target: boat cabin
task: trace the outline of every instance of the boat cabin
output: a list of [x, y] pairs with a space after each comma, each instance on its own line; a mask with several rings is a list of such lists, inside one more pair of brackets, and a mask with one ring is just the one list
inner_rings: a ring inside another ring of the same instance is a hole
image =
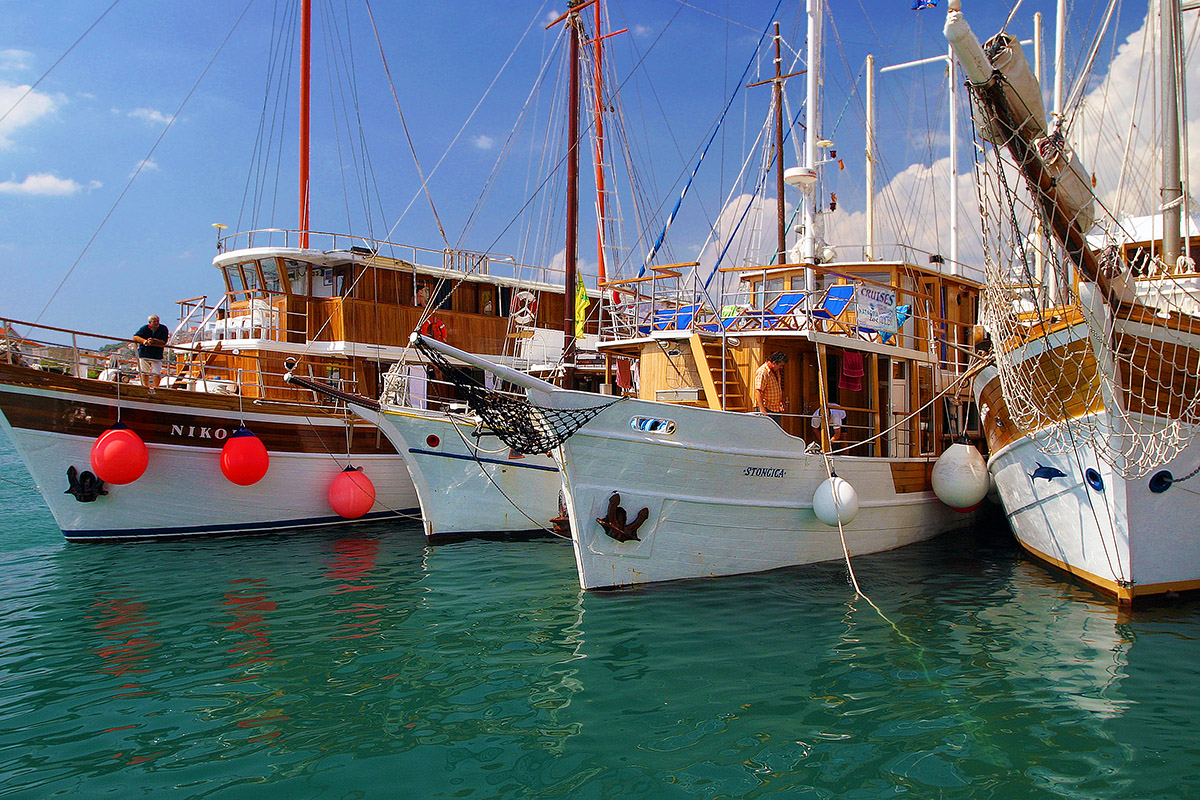
[[[213, 263], [221, 271], [225, 292], [213, 303], [206, 296], [179, 301], [180, 319], [171, 343], [178, 347], [174, 372], [177, 386], [205, 391], [240, 391], [247, 397], [286, 400], [309, 394], [283, 382], [287, 360], [296, 359], [304, 373], [365, 396], [378, 397], [385, 371], [403, 357], [411, 332], [418, 330], [472, 352], [503, 357], [532, 366], [540, 362], [555, 363], [563, 347], [564, 296], [562, 271], [517, 264], [512, 257], [450, 249], [439, 251], [362, 239], [312, 233], [309, 246], [301, 248], [291, 241], [258, 243], [295, 232], [262, 231], [227, 237]], [[598, 323], [591, 321], [589, 334], [595, 335]]]
[[[679, 266], [658, 269], [649, 279], [606, 284], [633, 297], [611, 314], [611, 340], [599, 344], [614, 375], [637, 375], [615, 389], [639, 398], [746, 413], [753, 412], [755, 371], [777, 351], [788, 357], [780, 375], [786, 408], [779, 422], [785, 431], [829, 450], [864, 456], [903, 457], [935, 456], [961, 434], [981, 442], [978, 418], [963, 376], [970, 360], [979, 301], [979, 284], [901, 261], [811, 265], [795, 264], [721, 270], [734, 278], [735, 289], [718, 297], [690, 286], [697, 279]], [[845, 413], [840, 432], [823, 423], [822, 410], [836, 407]]]

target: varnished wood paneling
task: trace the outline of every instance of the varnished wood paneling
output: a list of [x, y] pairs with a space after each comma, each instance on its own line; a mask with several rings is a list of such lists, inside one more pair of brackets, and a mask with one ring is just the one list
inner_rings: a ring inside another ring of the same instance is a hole
[[932, 491], [931, 477], [934, 461], [926, 462], [890, 462], [894, 488], [896, 492], [901, 494], [926, 491]]

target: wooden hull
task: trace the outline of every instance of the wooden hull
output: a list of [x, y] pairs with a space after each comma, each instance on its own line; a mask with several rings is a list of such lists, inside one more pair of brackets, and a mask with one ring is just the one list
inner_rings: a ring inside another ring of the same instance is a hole
[[433, 537], [455, 534], [517, 532], [549, 529], [557, 511], [561, 483], [558, 466], [546, 455], [516, 456], [492, 434], [476, 439], [472, 422], [440, 412], [386, 407], [379, 414], [355, 408], [365, 418], [377, 424], [403, 456], [417, 491], [426, 536]]
[[[629, 586], [678, 579], [742, 574], [845, 558], [838, 529], [821, 523], [813, 513], [812, 495], [828, 475], [822, 455], [805, 453], [806, 442], [785, 433], [767, 417], [627, 399], [610, 406], [568, 439], [556, 455], [562, 467], [580, 583], [586, 589]], [[835, 457], [836, 473], [854, 485], [861, 503], [857, 517], [843, 528], [851, 556], [896, 549], [971, 524], [975, 516], [951, 510], [936, 498], [923, 479], [928, 459]], [[646, 520], [636, 531], [637, 540], [617, 541], [597, 520], [606, 517], [614, 492], [629, 521], [645, 508]], [[594, 405], [597, 397], [578, 393], [538, 394], [536, 404], [578, 408]], [[659, 432], [648, 432], [640, 420], [662, 420]]]
[[[152, 398], [141, 388], [68, 377], [0, 363], [0, 423], [14, 443], [66, 538], [85, 540], [267, 531], [347, 522], [328, 505], [328, 488], [334, 477], [347, 466], [347, 420], [331, 409], [242, 401], [238, 397], [161, 389]], [[90, 471], [90, 449], [98, 436], [119, 418], [145, 441], [150, 456], [146, 473], [130, 484], [105, 486], [107, 494], [85, 503], [68, 493], [67, 468]], [[352, 425], [349, 463], [364, 470], [376, 487], [377, 500], [366, 519], [415, 513], [416, 494], [401, 458], [375, 427], [360, 423]], [[219, 459], [224, 440], [244, 422], [266, 445], [271, 461], [265, 478], [250, 486], [236, 486], [221, 474]]]

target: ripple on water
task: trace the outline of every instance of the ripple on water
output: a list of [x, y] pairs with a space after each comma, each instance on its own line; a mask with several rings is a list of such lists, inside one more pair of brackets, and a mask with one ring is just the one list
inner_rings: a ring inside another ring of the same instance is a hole
[[[187, 798], [329, 797], [528, 798], [881, 798], [1200, 797], [1192, 723], [1200, 693], [1198, 604], [1182, 602], [1130, 616], [1024, 560], [1002, 536], [956, 536], [853, 561], [858, 580], [880, 610], [854, 596], [840, 563], [713, 581], [690, 581], [633, 591], [580, 595], [569, 545], [557, 540], [456, 542], [428, 547], [413, 523], [378, 523], [281, 535], [103, 546], [65, 545], [40, 509], [0, 521], [0, 563], [6, 590], [0, 600], [0, 784], [11, 797], [161, 794]], [[0, 504], [17, 509], [10, 485], [0, 485]]]

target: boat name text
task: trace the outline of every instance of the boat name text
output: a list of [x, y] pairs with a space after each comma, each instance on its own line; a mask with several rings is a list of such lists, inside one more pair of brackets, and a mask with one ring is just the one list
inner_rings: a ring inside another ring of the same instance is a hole
[[214, 428], [199, 426], [188, 426], [172, 424], [171, 431], [171, 436], [182, 436], [190, 438], [197, 438], [222, 440], [227, 438], [231, 434], [229, 430], [222, 428]]
[[784, 478], [787, 473], [787, 469], [779, 468], [746, 467], [744, 471], [744, 476], [753, 477]]

